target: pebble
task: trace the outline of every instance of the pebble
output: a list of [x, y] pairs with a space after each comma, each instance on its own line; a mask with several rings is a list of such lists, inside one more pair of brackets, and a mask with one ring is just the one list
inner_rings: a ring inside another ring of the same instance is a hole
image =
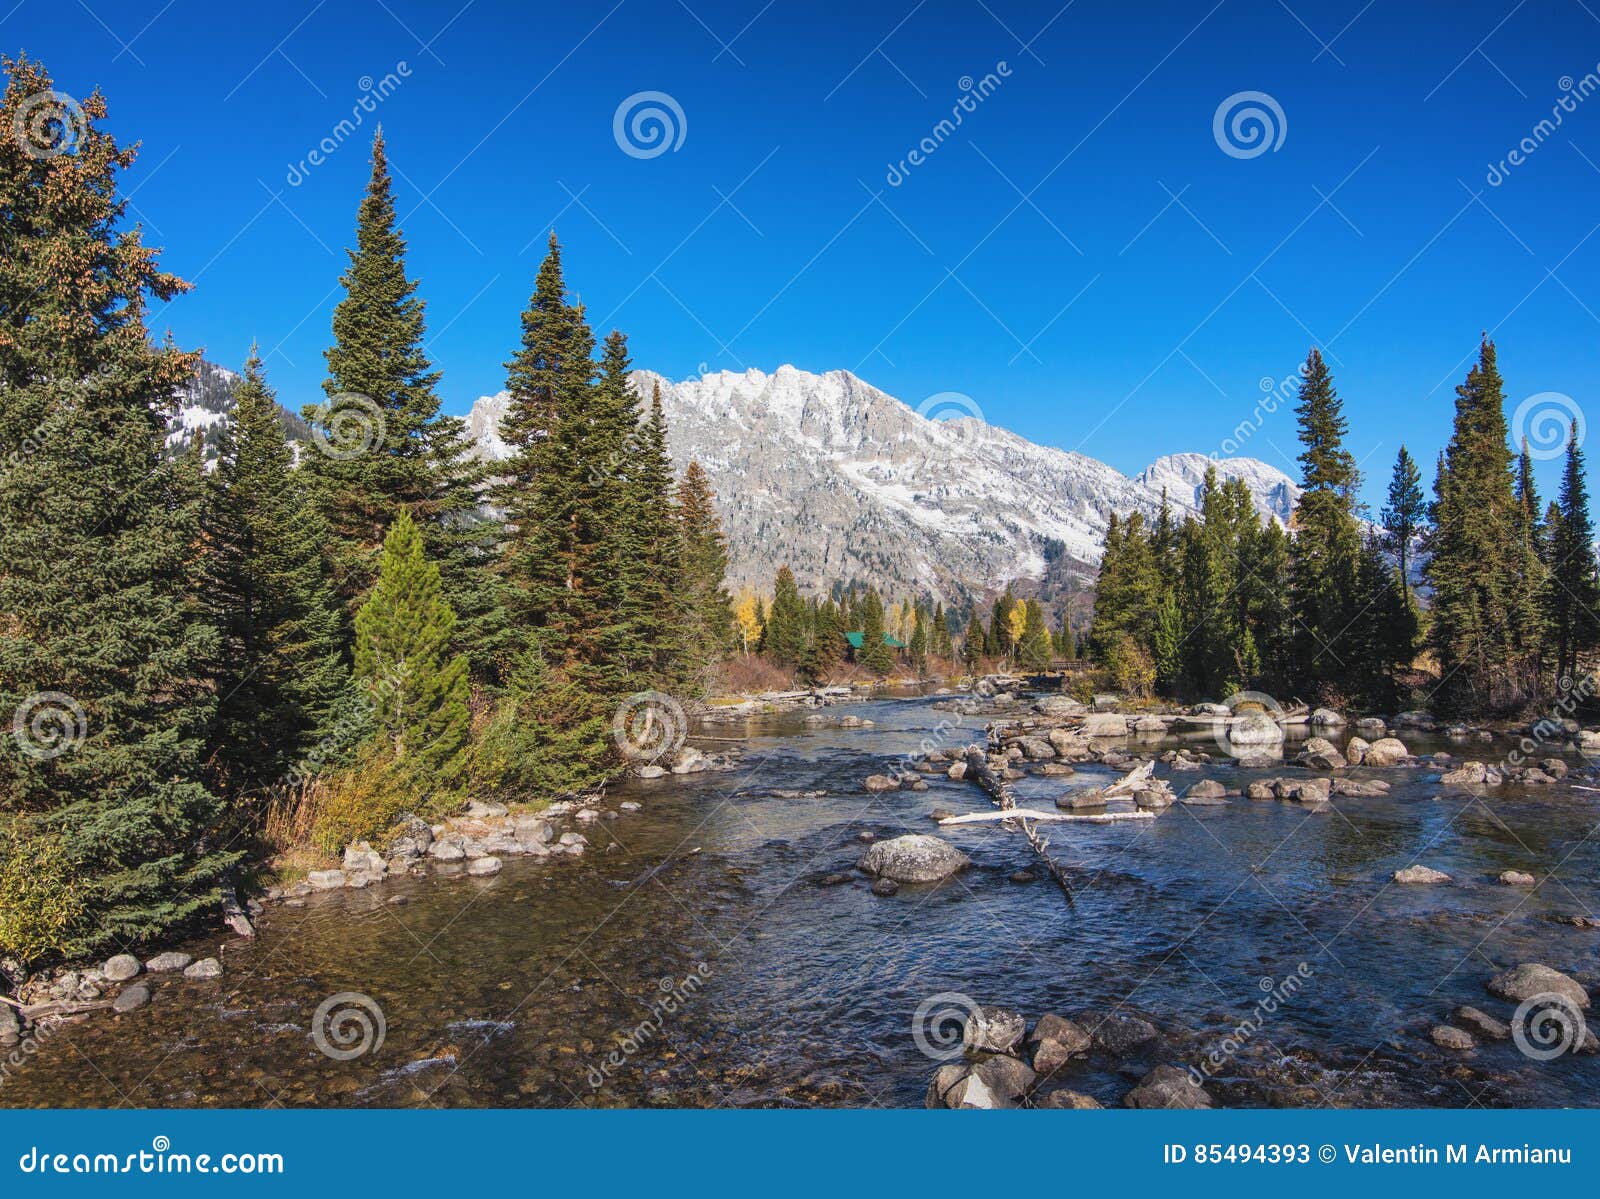
[[1434, 1044], [1442, 1048], [1454, 1051], [1466, 1051], [1476, 1048], [1477, 1041], [1470, 1033], [1455, 1027], [1440, 1025], [1431, 1029], [1429, 1035]]
[[499, 873], [502, 868], [501, 860], [490, 855], [472, 860], [467, 867], [467, 874], [474, 876], [489, 876]]

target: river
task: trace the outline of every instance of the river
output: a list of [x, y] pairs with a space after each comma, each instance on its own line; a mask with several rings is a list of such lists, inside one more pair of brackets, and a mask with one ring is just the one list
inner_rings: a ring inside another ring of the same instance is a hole
[[[1240, 799], [1213, 807], [1173, 806], [1153, 821], [1051, 827], [1052, 852], [1073, 874], [1073, 903], [1048, 881], [1012, 881], [1035, 862], [1023, 838], [993, 825], [941, 830], [974, 860], [957, 880], [875, 896], [864, 878], [820, 886], [825, 875], [851, 870], [869, 835], [935, 832], [931, 811], [988, 809], [977, 787], [936, 777], [927, 791], [867, 795], [861, 785], [952, 718], [922, 697], [828, 709], [873, 720], [873, 728], [816, 727], [793, 715], [713, 730], [747, 738], [739, 770], [619, 784], [603, 806], [635, 799], [643, 810], [584, 828], [594, 847], [583, 858], [509, 859], [498, 876], [403, 879], [266, 910], [255, 941], [228, 944], [222, 980], [162, 982], [150, 1007], [59, 1028], [0, 1087], [0, 1104], [64, 1106], [920, 1106], [936, 1062], [920, 1050], [912, 1015], [926, 999], [949, 992], [1038, 1014], [1142, 1013], [1163, 1036], [1128, 1059], [1090, 1058], [1062, 1079], [1111, 1105], [1154, 1063], [1198, 1064], [1292, 974], [1299, 988], [1227, 1052], [1206, 1086], [1227, 1106], [1589, 1106], [1600, 1100], [1600, 1057], [1570, 1055], [1539, 1063], [1500, 1041], [1461, 1055], [1433, 1047], [1426, 1034], [1461, 1002], [1511, 1016], [1483, 987], [1491, 973], [1522, 961], [1545, 962], [1595, 987], [1600, 931], [1570, 923], [1600, 910], [1600, 796], [1560, 786], [1468, 792], [1439, 786], [1437, 770], [1350, 771], [1394, 783], [1387, 797], [1337, 799], [1332, 812]], [[318, 1005], [344, 991], [364, 996], [382, 1016], [384, 1038], [350, 1061], [328, 1057], [311, 1036]], [[1019, 787], [1038, 801], [1113, 777], [1112, 769], [1086, 765], [1074, 777], [1029, 779]], [[1447, 886], [1395, 886], [1390, 874], [1416, 860], [1454, 876]], [[1176, 790], [1203, 776], [1237, 787], [1263, 773], [1221, 768], [1173, 777]], [[1497, 885], [1503, 869], [1555, 875], [1535, 890]], [[949, 744], [980, 735], [971, 717]], [[1407, 737], [1414, 752], [1444, 746]], [[213, 954], [216, 938], [186, 948]]]

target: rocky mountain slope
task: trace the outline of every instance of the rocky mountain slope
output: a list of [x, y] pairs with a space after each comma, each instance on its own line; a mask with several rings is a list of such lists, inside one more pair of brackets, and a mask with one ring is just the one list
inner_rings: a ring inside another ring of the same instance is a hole
[[[789, 564], [803, 587], [823, 587], [840, 580], [867, 580], [896, 594], [925, 593], [948, 599], [968, 598], [1012, 581], [1092, 577], [1109, 515], [1138, 509], [1154, 517], [1165, 486], [1176, 514], [1191, 510], [1209, 458], [1193, 453], [1160, 458], [1134, 479], [1091, 457], [1037, 444], [973, 416], [932, 420], [845, 370], [814, 374], [785, 365], [774, 372], [715, 373], [677, 383], [642, 370], [632, 377], [641, 397], [660, 387], [675, 463], [698, 459], [714, 484], [730, 545], [730, 587], [767, 589], [778, 565]], [[1216, 460], [1220, 476], [1244, 478], [1264, 516], [1286, 521], [1300, 490], [1287, 475], [1256, 459]], [[505, 457], [497, 429], [506, 401], [503, 393], [476, 401], [468, 425], [487, 458]]]

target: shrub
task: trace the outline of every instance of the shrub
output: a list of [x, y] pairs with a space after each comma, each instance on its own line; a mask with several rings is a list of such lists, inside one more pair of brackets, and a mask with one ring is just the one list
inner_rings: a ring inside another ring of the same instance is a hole
[[44, 958], [80, 953], [87, 947], [80, 942], [86, 913], [81, 884], [72, 865], [66, 859], [60, 838], [52, 834], [29, 836], [14, 825], [0, 834], [0, 949], [28, 965]]

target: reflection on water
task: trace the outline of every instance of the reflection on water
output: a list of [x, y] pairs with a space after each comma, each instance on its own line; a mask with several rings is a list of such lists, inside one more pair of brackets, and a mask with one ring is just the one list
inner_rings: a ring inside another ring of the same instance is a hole
[[[1569, 920], [1597, 914], [1599, 797], [1565, 787], [1496, 789], [1484, 800], [1437, 785], [1437, 771], [1351, 772], [1394, 781], [1388, 797], [1338, 800], [1330, 813], [1272, 801], [1170, 809], [1153, 822], [1055, 827], [1051, 851], [1074, 873], [1075, 904], [1049, 886], [1010, 881], [1031, 859], [1023, 839], [991, 825], [943, 830], [975, 863], [958, 881], [876, 897], [861, 880], [821, 887], [823, 876], [851, 869], [863, 846], [860, 836], [934, 831], [930, 812], [987, 807], [977, 788], [934, 777], [928, 791], [867, 795], [860, 784], [951, 718], [925, 701], [883, 701], [850, 709], [877, 722], [867, 730], [806, 726], [797, 718], [751, 724], [740, 771], [620, 785], [605, 806], [636, 798], [645, 810], [585, 829], [595, 848], [584, 859], [510, 860], [495, 878], [437, 877], [312, 898], [304, 909], [271, 908], [255, 942], [229, 945], [220, 982], [163, 982], [150, 1008], [63, 1029], [0, 1090], [2, 1105], [920, 1105], [934, 1065], [914, 1044], [910, 1013], [928, 996], [952, 990], [1030, 1014], [1140, 1011], [1164, 1036], [1132, 1060], [1091, 1059], [1061, 1079], [1114, 1103], [1139, 1071], [1160, 1060], [1197, 1065], [1275, 984], [1307, 963], [1308, 978], [1210, 1082], [1223, 1103], [1291, 1105], [1593, 1105], [1600, 1097], [1600, 1057], [1533, 1063], [1504, 1042], [1453, 1056], [1428, 1044], [1427, 1030], [1463, 1002], [1509, 1017], [1483, 984], [1498, 967], [1541, 960], [1594, 986], [1600, 935]], [[337, 991], [368, 995], [383, 1012], [382, 1045], [348, 1062], [330, 1059], [312, 1041], [314, 1012]], [[1113, 772], [1090, 765], [1072, 777], [1027, 779], [1021, 795], [1047, 805], [1060, 790], [1101, 782]], [[1402, 887], [1387, 880], [1415, 860], [1455, 876], [1449, 887]], [[1178, 789], [1203, 776], [1237, 787], [1262, 773], [1226, 768], [1173, 778]], [[1556, 876], [1536, 891], [1495, 884], [1506, 868]]]

